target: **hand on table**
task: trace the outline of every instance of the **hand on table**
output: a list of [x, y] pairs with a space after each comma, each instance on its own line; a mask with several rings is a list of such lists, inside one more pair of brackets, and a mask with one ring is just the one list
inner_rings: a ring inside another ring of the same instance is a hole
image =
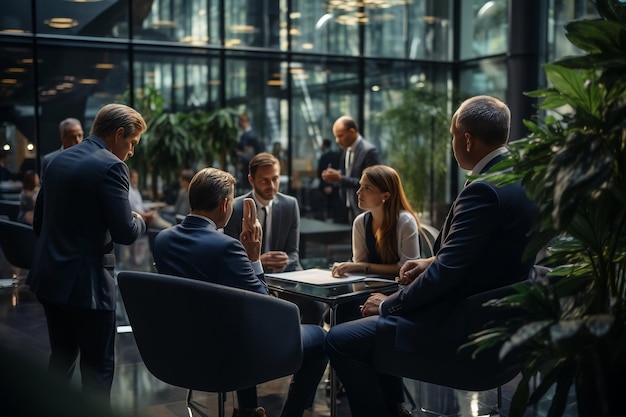
[[282, 251], [269, 251], [261, 254], [260, 259], [264, 269], [267, 272], [278, 272], [284, 269], [287, 265], [289, 259], [287, 253]]
[[336, 278], [346, 277], [347, 273], [354, 272], [360, 272], [361, 267], [356, 264], [352, 262], [335, 262], [331, 269], [331, 275]]

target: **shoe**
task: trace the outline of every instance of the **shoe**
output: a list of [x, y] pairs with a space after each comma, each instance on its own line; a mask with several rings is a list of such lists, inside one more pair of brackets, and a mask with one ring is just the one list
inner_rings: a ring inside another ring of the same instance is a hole
[[234, 407], [233, 413], [233, 417], [267, 417], [266, 414], [265, 410], [263, 407], [259, 407], [254, 410], [246, 410], [235, 408]]

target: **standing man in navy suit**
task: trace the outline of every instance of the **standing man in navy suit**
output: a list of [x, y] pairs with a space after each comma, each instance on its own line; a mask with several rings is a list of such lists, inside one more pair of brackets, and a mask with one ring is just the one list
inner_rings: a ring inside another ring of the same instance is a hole
[[[421, 364], [425, 375], [443, 371], [432, 364], [434, 357], [452, 363], [456, 360], [458, 347], [466, 342], [464, 330], [444, 327], [445, 319], [468, 296], [507, 285], [527, 278], [534, 259], [525, 260], [522, 255], [531, 236], [536, 212], [535, 206], [527, 197], [520, 184], [513, 184], [500, 187], [486, 181], [475, 180], [464, 187], [454, 202], [435, 244], [435, 257], [409, 261], [401, 267], [398, 282], [407, 286], [392, 295], [372, 294], [362, 307], [361, 312], [365, 318], [333, 327], [327, 336], [327, 349], [333, 366], [344, 385], [353, 415], [361, 417], [405, 415], [386, 399], [385, 387], [380, 385], [373, 359], [375, 341], [382, 334], [395, 351], [406, 353]], [[483, 173], [504, 157], [510, 129], [510, 109], [498, 99], [487, 96], [478, 96], [464, 101], [453, 116], [450, 131], [453, 137], [453, 151], [459, 165], [473, 174]], [[435, 334], [446, 335], [440, 339]]]
[[[243, 289], [263, 294], [268, 294], [260, 257], [262, 234], [261, 226], [257, 219], [251, 219], [254, 227], [247, 227], [240, 233], [239, 240], [218, 231], [228, 223], [233, 211], [235, 178], [229, 173], [213, 168], [205, 168], [195, 175], [189, 186], [189, 200], [191, 211], [180, 224], [164, 230], [156, 236], [154, 251], [154, 258], [159, 273], [185, 277]], [[312, 404], [317, 387], [327, 365], [327, 359], [324, 348], [325, 332], [321, 327], [313, 325], [302, 325], [302, 334], [304, 357], [302, 366], [294, 376], [280, 417], [299, 417]], [[265, 417], [265, 410], [257, 404], [256, 387], [238, 391], [238, 407], [234, 413], [234, 417]]]
[[[224, 228], [224, 233], [237, 239], [242, 231], [243, 207], [245, 198], [251, 198], [256, 202], [258, 219], [262, 225], [264, 242], [262, 246], [260, 260], [264, 271], [273, 272], [293, 271], [302, 269], [299, 260], [300, 214], [297, 200], [293, 197], [278, 192], [280, 175], [280, 162], [273, 154], [262, 152], [253, 157], [249, 164], [247, 179], [254, 190], [235, 199], [232, 217]], [[320, 324], [325, 307], [322, 303], [310, 300], [304, 300], [300, 297], [281, 296], [295, 303], [299, 306], [303, 323]]]
[[32, 266], [27, 282], [43, 306], [47, 321], [51, 351], [49, 366], [51, 371], [58, 372], [70, 381], [79, 352], [83, 391], [100, 396], [102, 400], [109, 402], [114, 370], [115, 314], [115, 292], [113, 243], [131, 245], [145, 230], [144, 220], [131, 210], [128, 199], [129, 185], [129, 171], [124, 161], [132, 155], [147, 125], [141, 115], [130, 107], [119, 104], [110, 104], [103, 107], [95, 117], [90, 136], [80, 143], [60, 153], [51, 161], [46, 170], [46, 180], [39, 192], [35, 207], [33, 228], [38, 237]]
[[325, 182], [333, 184], [339, 184], [342, 190], [348, 214], [347, 222], [351, 223], [354, 218], [363, 211], [359, 209], [356, 191], [360, 185], [360, 181], [363, 170], [369, 166], [376, 165], [381, 163], [378, 151], [372, 144], [364, 140], [359, 133], [358, 127], [354, 119], [348, 116], [342, 116], [333, 124], [333, 133], [336, 139], [337, 144], [344, 150], [341, 157], [340, 164], [341, 169], [327, 168], [322, 172], [322, 178]]
[[249, 162], [257, 154], [264, 151], [265, 148], [258, 138], [256, 134], [251, 127], [250, 118], [248, 114], [244, 113], [239, 115], [238, 120], [238, 126], [242, 133], [235, 150], [237, 157], [238, 180], [241, 184], [241, 186], [245, 186]]

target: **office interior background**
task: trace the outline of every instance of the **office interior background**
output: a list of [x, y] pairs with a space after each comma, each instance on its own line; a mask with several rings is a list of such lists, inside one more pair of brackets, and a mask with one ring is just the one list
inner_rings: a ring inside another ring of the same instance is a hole
[[[534, 102], [522, 93], [545, 86], [541, 64], [577, 52], [565, 37], [564, 25], [575, 18], [596, 18], [595, 6], [588, 0], [152, 0], [7, 0], [0, 2], [0, 144], [8, 155], [9, 168], [16, 172], [25, 161], [37, 164], [42, 155], [59, 148], [58, 123], [67, 116], [80, 119], [87, 133], [100, 106], [126, 98], [131, 105], [148, 86], [159, 92], [168, 111], [185, 112], [230, 107], [250, 115], [253, 129], [269, 151], [278, 145], [285, 154], [286, 191], [298, 197], [303, 208], [313, 204], [305, 189], [312, 184], [323, 138], [332, 138], [332, 122], [346, 113], [356, 118], [363, 136], [378, 147], [385, 162], [391, 165], [393, 136], [380, 115], [401, 103], [404, 91], [423, 88], [445, 97], [445, 111], [451, 114], [458, 104], [457, 97], [487, 93], [505, 100], [513, 111], [512, 141], [525, 135], [522, 120], [535, 114]], [[425, 205], [420, 208], [423, 220], [437, 226], [444, 219], [436, 214], [456, 195], [462, 177], [448, 149], [443, 185], [430, 178]], [[449, 133], [415, 126], [417, 138], [425, 144], [450, 144]], [[414, 164], [427, 167], [426, 172], [435, 172], [434, 161], [415, 159]], [[405, 184], [417, 179], [403, 178]]]

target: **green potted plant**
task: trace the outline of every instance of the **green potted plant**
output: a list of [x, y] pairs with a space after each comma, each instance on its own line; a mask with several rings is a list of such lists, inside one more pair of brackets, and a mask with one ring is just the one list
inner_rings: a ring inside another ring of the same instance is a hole
[[[129, 161], [129, 165], [139, 170], [141, 178], [151, 177], [152, 196], [158, 196], [158, 178], [168, 186], [175, 183], [180, 169], [205, 165], [212, 165], [216, 157], [219, 157], [220, 169], [226, 169], [228, 156], [234, 151], [237, 139], [237, 130], [235, 124], [236, 115], [234, 110], [229, 108], [220, 108], [213, 111], [195, 110], [187, 112], [168, 112], [164, 110], [164, 99], [153, 86], [147, 86], [135, 93], [135, 107], [144, 117], [148, 126], [137, 149], [136, 156]], [[127, 93], [124, 102], [129, 102]]]
[[[519, 293], [493, 303], [508, 308], [520, 308], [524, 313], [516, 320], [496, 324], [478, 335], [474, 342], [480, 348], [505, 340], [500, 356], [514, 355], [522, 367], [522, 376], [512, 399], [510, 417], [521, 417], [529, 404], [549, 399], [549, 417], [562, 416], [573, 391], [579, 417], [623, 415], [623, 395], [626, 391], [626, 23], [626, 4], [618, 0], [597, 0], [596, 5], [602, 19], [570, 22], [566, 27], [568, 39], [586, 54], [567, 58], [545, 65], [544, 69], [551, 87], [528, 94], [540, 99], [539, 108], [548, 114], [525, 122], [531, 134], [525, 139], [511, 144], [511, 157], [499, 166], [500, 170], [489, 175], [493, 181], [521, 181], [539, 208], [538, 234], [527, 254], [533, 255], [541, 248], [547, 248], [545, 263], [552, 266], [556, 281], [550, 284], [519, 287]], [[531, 390], [531, 381], [538, 382]]]
[[399, 104], [380, 113], [377, 118], [383, 129], [394, 139], [390, 142], [387, 152], [389, 164], [397, 170], [403, 180], [403, 187], [412, 206], [417, 212], [429, 211], [431, 224], [437, 224], [437, 208], [434, 202], [445, 201], [447, 171], [449, 142], [441, 139], [449, 136], [450, 116], [446, 110], [449, 98], [446, 93], [434, 91], [434, 86], [426, 85], [409, 88], [402, 93], [402, 99]]

